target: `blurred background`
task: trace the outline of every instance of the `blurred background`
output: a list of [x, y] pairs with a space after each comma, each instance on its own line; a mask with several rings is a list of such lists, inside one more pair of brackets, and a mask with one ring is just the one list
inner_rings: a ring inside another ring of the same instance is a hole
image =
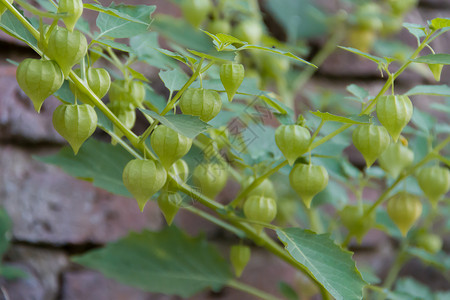
[[[0, 231], [9, 233], [5, 240], [4, 269], [11, 267], [0, 280], [0, 299], [23, 300], [49, 300], [56, 299], [111, 300], [178, 299], [177, 297], [146, 293], [117, 283], [104, 277], [99, 273], [85, 269], [70, 262], [70, 255], [80, 254], [126, 235], [130, 231], [145, 229], [158, 230], [166, 225], [155, 202], [149, 202], [143, 214], [126, 198], [112, 195], [93, 186], [89, 182], [74, 179], [57, 168], [34, 159], [35, 156], [46, 155], [57, 152], [65, 143], [53, 128], [50, 118], [59, 101], [53, 98], [45, 102], [39, 115], [35, 112], [30, 101], [20, 89], [15, 78], [16, 66], [7, 62], [7, 58], [17, 61], [36, 56], [26, 45], [0, 31], [0, 205], [4, 210], [0, 215]], [[266, 57], [251, 52], [238, 58], [246, 67], [246, 76], [255, 78], [261, 87], [277, 92], [286, 103], [301, 112], [311, 108], [342, 114], [359, 107], [350, 108], [342, 99], [351, 95], [346, 89], [349, 84], [357, 84], [374, 96], [385, 82], [376, 64], [336, 47], [340, 45], [351, 47], [380, 56], [387, 56], [405, 60], [415, 48], [417, 39], [401, 26], [403, 22], [425, 25], [428, 19], [450, 16], [450, 0], [387, 0], [381, 1], [331, 0], [271, 0], [249, 1], [226, 0], [214, 2], [216, 9], [202, 20], [193, 18], [190, 24], [214, 33], [220, 32], [229, 33], [248, 42], [289, 51], [320, 66], [317, 71], [282, 57]], [[276, 294], [276, 286], [270, 282], [285, 281], [300, 289], [305, 300], [317, 291], [307, 291], [302, 279], [293, 269], [269, 254], [255, 247], [250, 264], [243, 275], [243, 281]], [[157, 38], [162, 47], [173, 47], [173, 39], [188, 48], [202, 47], [202, 43], [188, 37], [193, 28], [180, 26], [178, 31], [169, 26], [184, 16], [189, 20], [188, 12], [182, 11], [183, 1], [124, 1], [125, 4], [156, 5], [154, 26], [160, 34]], [[397, 244], [378, 231], [372, 231], [361, 244], [352, 246], [358, 264], [370, 265], [381, 278], [393, 259], [392, 251]], [[228, 245], [233, 241], [231, 236], [220, 229], [182, 210], [174, 222], [194, 235], [203, 232], [220, 247]], [[400, 273], [410, 275], [433, 289], [445, 289], [449, 287], [448, 281], [432, 269], [413, 258]], [[438, 84], [427, 66], [416, 64], [396, 80], [396, 92], [401, 93], [418, 84]], [[158, 76], [158, 57], [149, 57], [147, 62], [134, 67], [148, 77], [154, 90], [164, 95], [166, 91], [163, 83]], [[228, 288], [216, 293], [205, 292], [191, 299], [252, 299]], [[429, 108], [428, 96], [420, 96], [420, 101], [412, 97], [414, 104], [431, 113], [440, 121], [448, 124], [448, 114]], [[450, 48], [449, 33], [432, 43], [435, 53], [446, 53]], [[227, 201], [238, 187], [238, 183], [231, 182], [219, 197]], [[352, 149], [347, 149], [351, 161], [358, 167], [363, 167], [363, 159]], [[95, 28], [96, 13], [89, 11], [83, 15], [91, 28]], [[440, 84], [450, 84], [450, 68], [444, 67]], [[377, 198], [378, 191], [366, 189], [365, 199]], [[450, 239], [444, 242], [444, 250], [449, 251]], [[434, 98], [434, 102], [445, 104], [445, 100]], [[111, 1], [101, 0], [102, 5], [108, 5]], [[38, 6], [42, 1], [29, 1]], [[141, 130], [138, 117], [137, 130]]]

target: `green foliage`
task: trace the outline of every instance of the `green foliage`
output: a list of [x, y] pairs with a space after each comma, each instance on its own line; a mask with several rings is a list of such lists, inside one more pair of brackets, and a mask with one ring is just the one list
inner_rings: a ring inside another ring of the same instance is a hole
[[327, 234], [317, 234], [313, 232], [296, 228], [277, 229], [277, 234], [279, 238], [284, 244], [286, 249], [294, 258], [294, 259], [307, 268], [318, 281], [337, 299], [361, 299], [362, 295], [362, 287], [366, 284], [351, 257], [352, 253], [343, 249], [334, 243]]
[[73, 261], [87, 267], [96, 269], [103, 273], [106, 277], [113, 278], [125, 284], [137, 287], [145, 291], [156, 292], [185, 297], [189, 297], [208, 287], [218, 290], [228, 282], [232, 277], [229, 266], [216, 250], [201, 237], [191, 238], [175, 227], [171, 226], [159, 232], [145, 231], [141, 233], [132, 233], [119, 241], [109, 244], [105, 248], [96, 250], [84, 255], [74, 257]]

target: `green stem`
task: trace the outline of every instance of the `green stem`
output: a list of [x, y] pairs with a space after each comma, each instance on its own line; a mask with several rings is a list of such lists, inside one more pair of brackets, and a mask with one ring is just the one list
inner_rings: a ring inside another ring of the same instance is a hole
[[287, 160], [286, 160], [281, 163], [267, 172], [256, 179], [245, 189], [229, 204], [233, 207], [235, 207], [239, 206], [242, 201], [243, 201], [250, 191], [259, 186], [264, 180], [280, 170], [282, 168], [288, 164]]
[[[403, 265], [407, 258], [407, 254], [405, 251], [407, 244], [406, 240], [403, 240], [394, 262], [390, 269], [386, 278], [383, 285], [383, 289], [386, 290], [390, 290], [392, 286], [395, 282], [398, 275]], [[377, 299], [378, 300], [383, 300], [385, 299], [385, 295], [380, 293]]]
[[17, 9], [10, 3], [6, 0], [0, 0], [1, 3], [5, 6], [6, 6], [9, 11], [23, 24], [34, 37], [37, 40], [39, 40], [39, 31], [35, 29]]
[[259, 299], [270, 300], [279, 300], [279, 298], [272, 295], [261, 290], [251, 286], [243, 283], [236, 280], [230, 280], [227, 284], [227, 286], [231, 287], [238, 290], [242, 291], [255, 296], [259, 298]]
[[443, 149], [450, 141], [450, 136], [443, 141], [439, 144], [429, 153], [420, 161], [406, 172], [397, 178], [397, 180], [387, 189], [382, 193], [374, 204], [367, 210], [363, 216], [363, 218], [367, 217], [381, 204], [382, 204], [391, 191], [402, 181], [412, 174], [420, 167], [425, 164], [429, 161], [438, 157], [439, 155], [439, 151]]
[[195, 214], [229, 231], [233, 233], [240, 238], [244, 238], [245, 237], [245, 233], [241, 230], [235, 227], [216, 217], [212, 215], [193, 206], [184, 206], [186, 207], [182, 207], [182, 208], [187, 210], [194, 214]]

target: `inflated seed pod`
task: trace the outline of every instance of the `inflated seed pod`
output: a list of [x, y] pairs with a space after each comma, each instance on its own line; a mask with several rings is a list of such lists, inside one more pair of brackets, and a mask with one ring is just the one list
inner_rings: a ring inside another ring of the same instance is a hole
[[68, 141], [72, 148], [75, 154], [77, 154], [81, 146], [95, 131], [97, 124], [97, 116], [93, 107], [85, 104], [79, 105], [71, 105], [63, 104], [56, 108], [53, 114], [53, 124], [56, 131]]
[[411, 118], [413, 113], [413, 106], [409, 98], [405, 95], [390, 95], [388, 96], [383, 96], [378, 99], [376, 104], [376, 108], [377, 116], [380, 122], [387, 130], [396, 143], [403, 129], [407, 125]]
[[311, 137], [310, 132], [306, 128], [299, 125], [280, 125], [275, 132], [275, 141], [278, 147], [288, 161], [291, 166], [294, 163], [296, 159], [306, 152], [308, 149]]
[[[101, 68], [89, 68], [86, 72], [86, 79], [89, 87], [99, 99], [103, 98], [107, 93], [110, 87], [111, 83], [110, 75], [105, 69]], [[90, 99], [88, 95], [79, 90], [73, 82], [69, 82], [69, 86], [71, 90], [75, 96], [79, 100], [86, 104], [94, 106], [94, 103]], [[80, 77], [81, 75], [81, 69], [77, 69], [73, 71]]]
[[244, 66], [241, 64], [233, 63], [228, 64], [222, 64], [220, 70], [220, 78], [228, 97], [228, 100], [231, 102], [235, 94], [242, 83], [244, 79], [245, 75]]
[[297, 193], [302, 199], [306, 207], [309, 208], [312, 200], [314, 196], [326, 188], [329, 178], [327, 170], [322, 166], [309, 164], [305, 164], [297, 163], [292, 169], [289, 176], [291, 186]]
[[[274, 186], [272, 182], [267, 178], [262, 182], [257, 186], [257, 187], [253, 189], [247, 194], [248, 196], [257, 195], [263, 196], [275, 199], [277, 198]], [[247, 188], [253, 182], [253, 178], [249, 178], [244, 182], [243, 187], [243, 189]]]
[[173, 181], [169, 176], [167, 179], [166, 189], [171, 192], [174, 192], [178, 190], [177, 183], [184, 183], [188, 180], [189, 170], [188, 164], [182, 159], [179, 159], [172, 164], [168, 171], [169, 175], [171, 175], [174, 179]]
[[199, 188], [201, 193], [202, 193], [208, 197], [213, 198], [223, 189], [227, 181], [228, 173], [226, 169], [222, 166], [218, 164], [211, 163], [207, 164], [203, 164], [199, 165], [194, 169], [193, 176], [193, 180], [195, 185]]
[[261, 25], [257, 20], [253, 19], [247, 19], [241, 22], [234, 28], [233, 35], [234, 36], [241, 40], [249, 43], [255, 45], [255, 44], [259, 44], [263, 35], [263, 31]]
[[441, 81], [440, 80], [443, 67], [443, 65], [441, 64], [428, 64], [428, 66], [434, 77], [437, 82]]
[[199, 27], [206, 18], [212, 9], [212, 5], [211, 0], [184, 0], [180, 2], [181, 4], [181, 9], [184, 16], [187, 21], [195, 27]]
[[226, 20], [218, 19], [214, 20], [213, 20], [208, 23], [208, 32], [215, 34], [221, 33], [224, 34], [228, 34], [230, 33], [232, 28], [230, 22]]
[[422, 212], [422, 205], [420, 201], [419, 197], [405, 192], [400, 192], [389, 198], [387, 205], [387, 211], [389, 215], [392, 220], [400, 230], [403, 236], [405, 236], [413, 225], [419, 218]]
[[384, 170], [390, 175], [394, 178], [397, 178], [403, 170], [411, 165], [414, 159], [414, 155], [413, 151], [408, 148], [409, 147], [404, 146], [400, 143], [391, 143], [385, 151], [380, 155], [378, 159], [380, 167]]
[[417, 247], [421, 248], [428, 252], [432, 254], [435, 254], [442, 250], [443, 242], [442, 238], [438, 235], [433, 233], [421, 232], [414, 239], [414, 241]]
[[62, 72], [58, 64], [52, 60], [44, 60], [28, 58], [22, 61], [19, 65], [16, 72], [16, 78], [18, 83], [21, 88], [33, 103], [34, 107], [37, 112], [40, 112], [41, 107], [46, 98], [47, 98], [58, 90], [62, 85], [64, 81]]
[[191, 115], [198, 116], [202, 121], [207, 122], [214, 118], [220, 111], [222, 106], [222, 102], [220, 96], [216, 91], [212, 90], [197, 88], [188, 88], [183, 94], [179, 103], [181, 111], [185, 114]]
[[438, 202], [442, 196], [446, 194], [450, 187], [450, 172], [447, 168], [435, 166], [421, 168], [417, 173], [416, 177], [420, 187], [424, 193], [428, 198], [433, 206], [436, 207]]
[[230, 250], [230, 260], [234, 269], [234, 270], [236, 277], [240, 277], [242, 273], [250, 259], [251, 254], [251, 250], [249, 246], [239, 244], [237, 245], [233, 245]]
[[169, 169], [172, 164], [177, 160], [181, 158], [188, 153], [192, 145], [192, 139], [188, 138], [187, 137], [168, 127], [163, 125], [159, 125], [153, 132], [151, 136], [151, 145], [154, 152], [158, 155], [159, 159], [165, 168]]
[[367, 232], [375, 226], [376, 222], [376, 216], [374, 212], [366, 216], [364, 214], [370, 207], [369, 205], [365, 205], [361, 208], [357, 206], [352, 206], [348, 205], [343, 208], [339, 213], [342, 223], [348, 230], [350, 236], [355, 236], [360, 244]]
[[[7, 9], [7, 8], [1, 1], [0, 3], [0, 19], [1, 21], [1, 17], [3, 14]], [[6, 0], [10, 3], [11, 3], [14, 1], [12, 0]]]
[[142, 82], [133, 80], [128, 82], [125, 80], [116, 80], [112, 82], [109, 93], [109, 99], [114, 105], [118, 106], [122, 109], [130, 109], [141, 105], [145, 97], [145, 88]]
[[371, 124], [369, 125], [361, 125], [357, 126], [353, 132], [352, 137], [353, 143], [356, 148], [360, 151], [364, 158], [368, 167], [370, 167], [381, 154], [386, 150], [390, 143], [389, 134], [385, 127]]
[[81, 32], [77, 31], [72, 32], [65, 28], [61, 27], [56, 27], [51, 33], [48, 41], [48, 45], [46, 53], [50, 58], [55, 60], [61, 68], [66, 79], [68, 78], [68, 75], [75, 64], [79, 63], [82, 58], [86, 55], [87, 51], [87, 41], [85, 37]]
[[82, 0], [60, 0], [58, 5], [58, 9], [57, 12], [60, 13], [65, 13], [68, 15], [63, 17], [62, 18], [62, 19], [66, 26], [72, 32], [78, 20], [81, 16], [83, 12], [83, 4]]
[[[243, 208], [245, 216], [250, 220], [265, 223], [271, 223], [276, 216], [277, 212], [277, 205], [275, 200], [271, 198], [255, 195], [246, 199], [245, 203]], [[261, 232], [264, 225], [254, 224], [255, 229], [259, 232]]]
[[[107, 105], [110, 109], [122, 123], [127, 129], [132, 129], [135, 123], [136, 119], [136, 112], [134, 108], [121, 109], [121, 107], [114, 104], [116, 103], [109, 103]], [[113, 128], [114, 132], [118, 137], [122, 137], [124, 133], [116, 126], [114, 124]], [[117, 142], [113, 138], [112, 143], [114, 144]]]
[[145, 205], [150, 198], [163, 187], [166, 181], [167, 175], [166, 171], [159, 161], [151, 160], [146, 160], [134, 159], [127, 163], [123, 171], [123, 181], [125, 186], [136, 200], [141, 211], [143, 211]]
[[177, 213], [180, 207], [182, 202], [182, 198], [180, 194], [164, 191], [162, 191], [157, 200], [158, 205], [160, 209], [163, 214], [166, 221], [168, 225], [171, 225], [175, 216]]

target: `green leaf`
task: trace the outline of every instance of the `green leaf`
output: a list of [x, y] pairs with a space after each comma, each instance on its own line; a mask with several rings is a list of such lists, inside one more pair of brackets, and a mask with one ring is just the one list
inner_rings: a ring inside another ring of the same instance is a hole
[[383, 63], [381, 64], [386, 64], [387, 62], [388, 61], [384, 58], [379, 57], [366, 53], [354, 48], [349, 47], [337, 46], [342, 49], [356, 54], [366, 58], [377, 63], [378, 64]]
[[212, 50], [207, 53], [205, 53], [190, 49], [186, 50], [199, 57], [211, 60], [218, 60], [218, 62], [221, 62], [234, 61], [235, 57], [236, 56], [234, 52], [220, 52]]
[[0, 27], [8, 34], [24, 42], [33, 47], [37, 48], [37, 41], [34, 37], [18, 19], [8, 10], [3, 13], [0, 19]]
[[441, 29], [446, 27], [450, 27], [450, 18], [436, 18], [430, 21], [429, 20], [430, 27], [431, 29], [435, 29], [436, 30]]
[[[140, 24], [145, 25], [148, 27], [150, 25], [149, 21], [148, 23], [139, 18], [134, 17], [134, 16], [128, 13], [131, 11], [127, 11], [123, 10], [123, 6], [121, 7], [112, 5], [109, 7], [105, 7], [99, 4], [86, 4], [86, 3], [82, 6], [86, 9], [92, 10], [107, 14], [108, 15], [119, 18], [125, 21], [128, 21]], [[152, 13], [156, 8], [156, 6], [148, 6], [152, 9]]]
[[141, 73], [137, 71], [129, 66], [126, 67], [127, 69], [133, 77], [134, 78], [145, 82], [149, 82], [149, 80]]
[[401, 278], [397, 280], [394, 291], [397, 293], [407, 295], [411, 298], [407, 299], [433, 299], [433, 296], [431, 291], [428, 287], [417, 281], [411, 278]]
[[12, 226], [12, 222], [6, 210], [2, 208], [0, 208], [0, 258], [6, 252], [9, 247], [10, 241], [10, 231]]
[[295, 260], [307, 268], [311, 273], [324, 287], [332, 296], [339, 300], [345, 300], [362, 299], [362, 289], [366, 284], [352, 259], [352, 253], [343, 249], [334, 243], [327, 234], [316, 234], [311, 231], [298, 228], [277, 229], [277, 234], [287, 250]]
[[411, 61], [420, 63], [433, 64], [438, 64], [449, 65], [450, 63], [450, 54], [445, 54], [441, 53], [439, 54], [431, 54], [419, 57], [415, 59], [411, 60]]
[[249, 49], [257, 49], [282, 55], [296, 60], [304, 63], [308, 65], [313, 67], [318, 68], [317, 66], [289, 52], [285, 51], [275, 48], [261, 46], [255, 45], [245, 45], [237, 49], [238, 51]]
[[199, 134], [207, 130], [211, 126], [207, 123], [202, 121], [197, 116], [177, 114], [175, 115], [168, 115], [162, 116], [152, 111], [144, 109], [138, 109], [143, 113], [157, 120], [166, 126], [190, 138], [195, 138]]
[[359, 116], [344, 117], [331, 114], [327, 112], [325, 113], [318, 111], [314, 112], [310, 111], [310, 113], [320, 118], [325, 122], [327, 121], [331, 121], [350, 124], [369, 124], [371, 119], [371, 117], [367, 115]]
[[432, 254], [428, 252], [423, 249], [414, 247], [410, 247], [405, 251], [411, 255], [412, 255], [418, 258], [427, 264], [428, 264], [438, 269], [443, 271], [447, 271], [450, 270], [450, 256], [446, 254], [444, 253], [446, 252], [440, 252], [436, 254]]
[[425, 95], [444, 96], [450, 96], [450, 87], [446, 85], [418, 85], [406, 92], [405, 95], [411, 96], [412, 95]]
[[426, 35], [426, 30], [424, 26], [418, 24], [408, 23], [403, 23], [403, 27], [405, 27], [411, 34], [415, 36], [418, 42], [419, 44], [420, 42], [420, 38], [425, 37]]
[[326, 24], [327, 20], [326, 15], [309, 0], [272, 0], [266, 1], [265, 5], [278, 22], [283, 27], [286, 32], [289, 43], [295, 44], [300, 39], [304, 39], [321, 36], [326, 33], [327, 28]]
[[55, 96], [60, 98], [63, 102], [70, 104], [74, 104], [75, 102], [75, 98], [71, 90], [70, 89], [68, 80], [65, 80], [63, 84], [58, 91], [54, 93]]
[[[151, 14], [155, 11], [155, 6], [143, 5], [132, 6], [130, 5], [112, 5], [108, 8], [109, 12], [100, 12], [95, 23], [101, 31], [96, 37], [97, 41], [101, 37], [105, 36], [115, 38], [127, 38], [146, 32], [150, 26], [151, 20]], [[109, 14], [111, 11], [119, 12], [129, 17], [126, 18]]]
[[153, 28], [157, 31], [163, 36], [168, 39], [174, 41], [185, 48], [191, 49], [202, 52], [207, 53], [211, 51], [215, 51], [210, 39], [202, 32], [194, 28], [184, 20], [181, 18], [176, 18], [169, 16], [159, 14], [155, 20], [152, 24], [152, 28]]
[[122, 177], [122, 173], [125, 166], [133, 157], [121, 147], [117, 147], [107, 143], [97, 141], [91, 138], [85, 142], [76, 156], [70, 147], [65, 147], [56, 154], [44, 157], [40, 156], [34, 156], [34, 158], [40, 161], [58, 166], [70, 175], [80, 179], [92, 181], [94, 186], [104, 189], [115, 194], [131, 197], [131, 195], [123, 184]]
[[191, 238], [175, 227], [171, 226], [159, 232], [144, 231], [140, 233], [131, 233], [126, 237], [101, 249], [92, 251], [84, 255], [74, 257], [73, 261], [82, 265], [99, 271], [105, 276], [116, 280], [122, 283], [139, 288], [145, 291], [176, 295], [187, 298], [204, 289], [210, 287], [214, 290], [218, 290], [226, 284], [228, 280], [232, 279], [232, 275], [228, 265], [215, 249], [202, 238]]
[[172, 93], [175, 91], [180, 90], [186, 83], [189, 79], [189, 78], [184, 72], [180, 70], [174, 69], [175, 70], [161, 71], [159, 72], [159, 76], [164, 83], [167, 89]]
[[287, 283], [283, 281], [280, 281], [278, 284], [278, 288], [283, 296], [287, 299], [290, 300], [298, 300], [299, 298], [299, 297], [296, 291]]
[[94, 40], [93, 42], [110, 47], [124, 52], [133, 52], [133, 51], [130, 47], [125, 44], [113, 41], [114, 40], [106, 39], [97, 39], [99, 40]]
[[137, 55], [138, 59], [147, 62], [147, 63], [160, 69], [177, 68], [178, 64], [164, 54], [157, 50], [160, 46], [158, 40], [158, 32], [147, 32], [130, 38], [130, 46], [133, 50], [133, 52]]
[[5, 278], [6, 279], [11, 280], [24, 278], [28, 277], [28, 274], [23, 270], [19, 268], [11, 266], [5, 265], [1, 265], [0, 268], [0, 276]]
[[369, 95], [368, 91], [367, 91], [363, 88], [355, 84], [351, 84], [346, 87], [346, 90], [350, 93], [357, 97], [358, 99], [362, 100], [366, 99]]

